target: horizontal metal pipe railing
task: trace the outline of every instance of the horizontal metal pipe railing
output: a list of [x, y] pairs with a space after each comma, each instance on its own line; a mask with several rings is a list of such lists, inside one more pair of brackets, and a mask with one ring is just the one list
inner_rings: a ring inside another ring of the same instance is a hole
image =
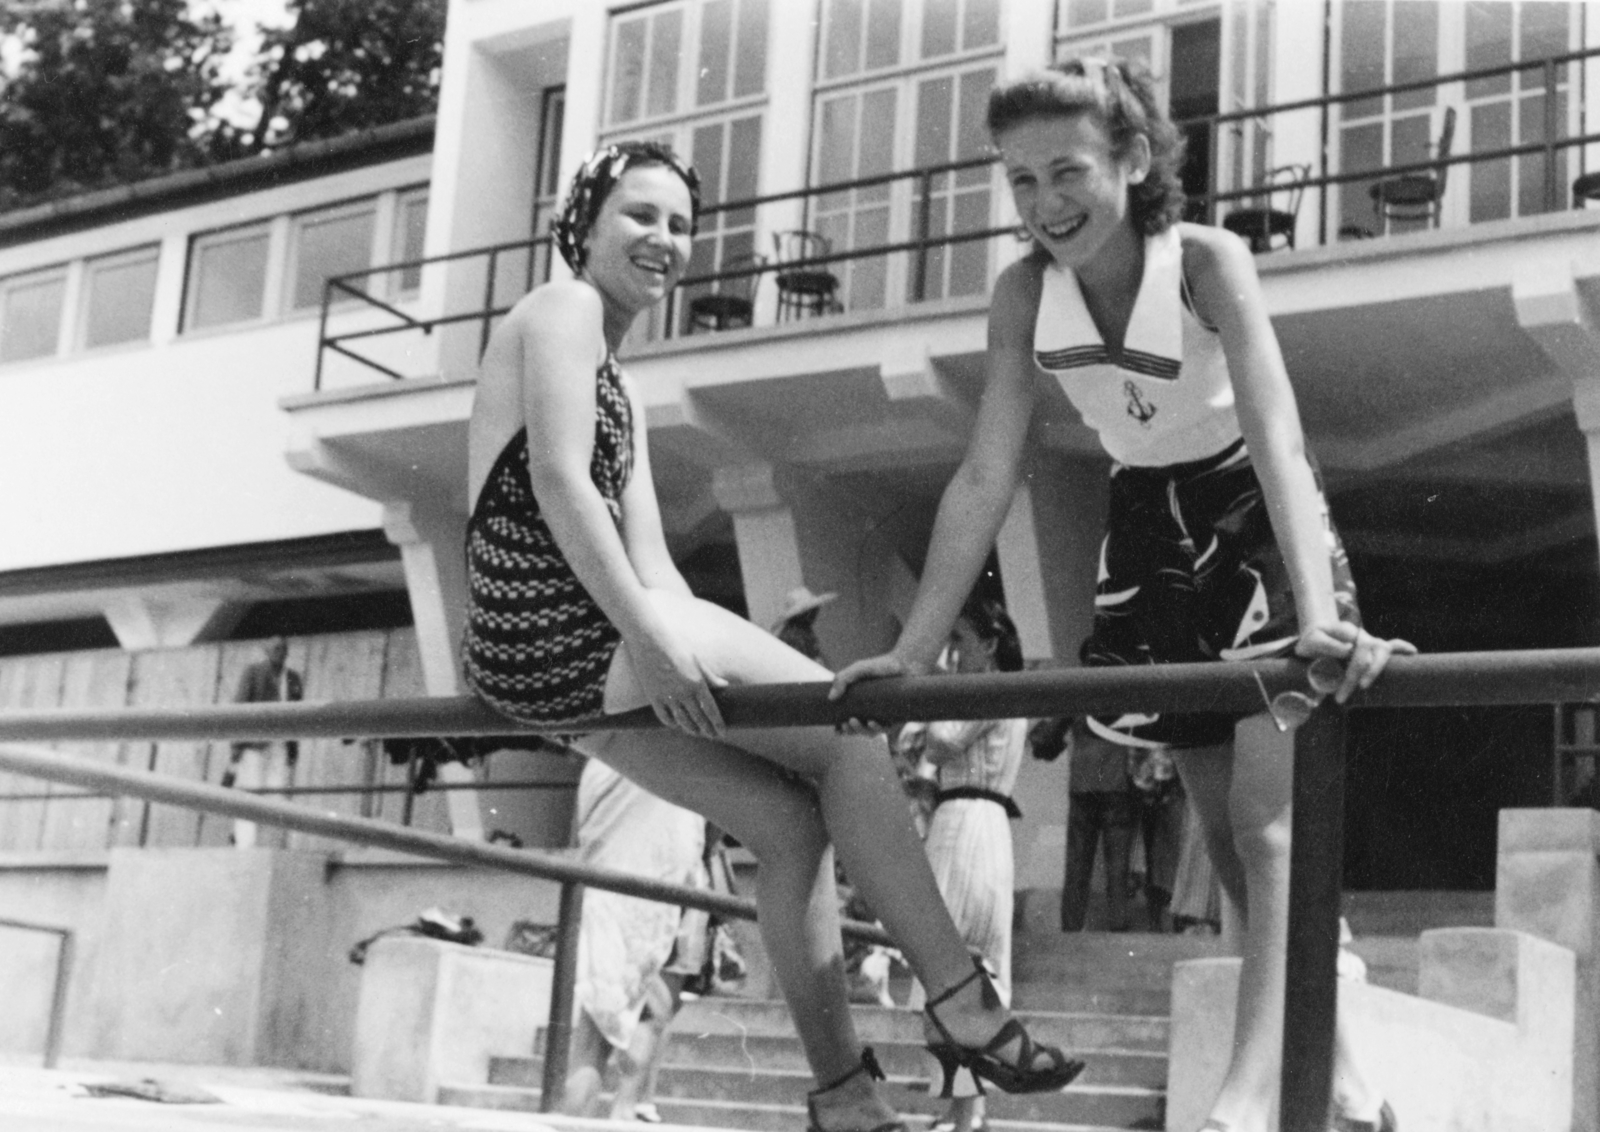
[[[993, 675], [903, 677], [857, 683], [841, 701], [828, 701], [825, 683], [779, 684], [723, 688], [715, 694], [729, 727], [833, 726], [854, 718], [894, 721], [945, 719], [950, 720], [1119, 712], [1136, 703], [1141, 710], [1249, 713], [1264, 710], [1267, 699], [1285, 691], [1308, 691], [1305, 663], [1295, 660], [1267, 660], [1245, 663], [1205, 663], [1116, 668], [1066, 668]], [[472, 696], [400, 700], [234, 704], [192, 708], [48, 709], [0, 711], [0, 742], [464, 736], [652, 728], [658, 724], [647, 708], [579, 724], [538, 727], [511, 722]], [[1409, 707], [1567, 702], [1600, 699], [1600, 648], [1433, 654], [1391, 659], [1383, 681], [1351, 698], [1352, 707]]]
[[[731, 727], [829, 725], [854, 717], [884, 720], [969, 719], [1139, 710], [1256, 713], [1296, 696], [1306, 709], [1293, 743], [1293, 819], [1280, 1116], [1286, 1132], [1317, 1132], [1326, 1127], [1331, 1093], [1342, 831], [1345, 710], [1315, 695], [1303, 662], [1279, 661], [887, 679], [858, 684], [839, 703], [829, 701], [822, 683], [725, 688], [715, 694]], [[17, 743], [21, 739], [81, 740], [305, 737], [313, 735], [506, 734], [507, 722], [466, 697], [434, 700], [232, 706], [181, 711], [0, 711], [0, 770], [130, 795], [415, 855], [500, 869], [561, 882], [563, 892], [551, 1024], [565, 1025], [582, 884], [745, 919], [755, 917], [750, 901], [592, 868], [561, 854], [508, 849], [337, 813], [320, 813], [281, 802]], [[1451, 654], [1393, 658], [1381, 682], [1352, 699], [1353, 706], [1398, 707], [1600, 701], [1600, 648]], [[657, 726], [649, 712], [593, 721], [596, 730]], [[559, 1056], [546, 1062], [545, 1103], [553, 1106], [561, 1088]], [[850, 922], [847, 932], [882, 942], [886, 937], [873, 926]]]

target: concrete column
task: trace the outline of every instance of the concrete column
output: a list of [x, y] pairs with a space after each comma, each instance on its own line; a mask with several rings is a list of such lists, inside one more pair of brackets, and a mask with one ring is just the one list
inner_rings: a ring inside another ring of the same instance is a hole
[[[384, 530], [390, 541], [400, 548], [414, 620], [425, 689], [430, 696], [454, 696], [466, 691], [458, 665], [458, 649], [465, 628], [467, 595], [466, 565], [464, 551], [466, 516], [409, 502], [393, 502], [384, 506]], [[475, 792], [456, 790], [446, 793], [452, 831], [458, 836], [479, 840], [485, 835], [479, 797]], [[473, 771], [455, 762], [439, 766], [439, 779], [447, 785], [473, 781]]]
[[732, 516], [749, 619], [764, 628], [771, 627], [789, 590], [804, 584], [817, 593], [833, 591], [841, 596], [818, 617], [817, 632], [826, 659], [833, 668], [891, 646], [898, 628], [895, 610], [913, 584], [903, 563], [887, 544], [873, 533], [872, 523], [819, 480], [811, 481], [770, 464], [752, 464], [717, 469], [712, 480], [717, 505]]
[[1600, 813], [1586, 809], [1507, 809], [1500, 812], [1495, 926], [1522, 931], [1570, 949], [1576, 957], [1573, 1132], [1600, 1132]]
[[117, 595], [102, 607], [103, 614], [122, 648], [129, 651], [188, 646], [203, 641], [224, 638], [247, 612], [249, 604], [202, 598], [175, 600], [159, 600], [135, 593]]

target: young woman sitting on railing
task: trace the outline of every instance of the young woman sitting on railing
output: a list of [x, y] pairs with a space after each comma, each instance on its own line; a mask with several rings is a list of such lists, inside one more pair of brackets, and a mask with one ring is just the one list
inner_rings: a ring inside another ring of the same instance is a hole
[[[965, 459], [942, 498], [917, 600], [893, 651], [847, 667], [836, 680], [835, 695], [860, 678], [928, 672], [997, 535], [1017, 486], [1042, 370], [1058, 383], [1113, 457], [1107, 537], [1103, 544], [1088, 664], [1111, 665], [1236, 660], [1282, 655], [1337, 658], [1346, 664], [1338, 700], [1373, 682], [1392, 654], [1416, 651], [1406, 642], [1380, 639], [1360, 629], [1347, 565], [1305, 448], [1295, 400], [1247, 246], [1228, 231], [1178, 222], [1181, 139], [1153, 94], [1150, 78], [1112, 59], [1061, 63], [992, 92], [987, 121], [1034, 250], [1001, 274], [991, 303], [987, 385]], [[1267, 1132], [1278, 1089], [1284, 1003], [1292, 748], [1269, 716], [1127, 714], [1094, 722], [1098, 735], [1130, 745], [1162, 744], [1176, 748], [1181, 774], [1197, 806], [1215, 865], [1242, 920], [1242, 959], [1235, 1053], [1205, 1129]], [[1348, 1033], [1341, 1029], [1334, 1073], [1339, 1127], [1394, 1129], [1393, 1113], [1355, 1062]]]
[[542, 285], [518, 303], [497, 330], [483, 358], [470, 430], [469, 619], [464, 660], [468, 683], [481, 698], [513, 719], [543, 724], [584, 721], [649, 705], [667, 729], [600, 733], [577, 744], [663, 798], [701, 813], [738, 837], [761, 861], [760, 928], [819, 1087], [809, 1098], [810, 1122], [820, 1132], [883, 1132], [903, 1126], [876, 1090], [877, 1063], [857, 1040], [848, 1009], [830, 844], [929, 992], [926, 1027], [932, 1049], [951, 1071], [959, 1065], [1009, 1091], [1058, 1090], [1083, 1067], [1054, 1048], [1036, 1044], [998, 1002], [946, 912], [881, 741], [819, 728], [726, 731], [711, 689], [725, 684], [827, 681], [832, 674], [742, 618], [693, 597], [666, 550], [645, 444], [643, 405], [614, 356], [636, 316], [666, 297], [687, 266], [699, 199], [696, 175], [663, 146], [630, 142], [598, 151], [582, 165], [554, 231], [558, 248], [577, 278]]

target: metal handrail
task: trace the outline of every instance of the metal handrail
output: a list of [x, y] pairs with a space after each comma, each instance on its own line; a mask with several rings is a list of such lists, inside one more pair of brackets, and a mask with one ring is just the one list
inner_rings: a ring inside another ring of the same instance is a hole
[[[1557, 139], [1556, 92], [1561, 67], [1600, 57], [1600, 48], [1588, 48], [1539, 59], [1524, 61], [1181, 120], [1177, 126], [1189, 129], [1268, 119], [1294, 111], [1320, 109], [1324, 115], [1321, 173], [1292, 183], [1303, 190], [1367, 181], [1438, 168], [1540, 154], [1544, 155], [1544, 210], [1557, 211], [1563, 199], [1554, 175], [1559, 152], [1600, 142], [1600, 133]], [[1337, 173], [1328, 171], [1328, 115], [1339, 105], [1496, 77], [1536, 69], [1544, 71], [1544, 137], [1537, 142], [1466, 153], [1451, 158]], [[549, 236], [485, 246], [346, 273], [329, 279], [325, 288], [314, 389], [321, 390], [325, 355], [329, 349], [398, 380], [406, 376], [351, 349], [346, 342], [407, 331], [430, 334], [440, 326], [478, 320], [480, 353], [496, 319], [509, 311], [510, 305], [496, 305], [494, 291], [501, 256], [526, 251], [528, 283], [531, 287], [536, 249], [549, 246]], [[1004, 236], [1016, 230], [1000, 226], [977, 232], [930, 236], [932, 185], [936, 178], [993, 164], [993, 153], [950, 162], [709, 204], [701, 208], [702, 217], [753, 210], [766, 205], [854, 192], [908, 180], [917, 181], [918, 210], [914, 222], [917, 238], [848, 250], [795, 262], [713, 271], [681, 280], [682, 287], [692, 287], [784, 270], [807, 269], [894, 254], [914, 254], [910, 290], [913, 303], [927, 297], [928, 254], [932, 249]], [[368, 295], [354, 284], [376, 275], [412, 270], [473, 257], [488, 257], [482, 309], [430, 318], [418, 318]], [[328, 335], [329, 312], [339, 294], [358, 299], [398, 320], [395, 325]], [[1261, 195], [1261, 185], [1209, 191], [1191, 198], [1209, 213], [1217, 205]], [[1327, 194], [1319, 201], [1321, 241], [1327, 241]], [[666, 322], [670, 336], [676, 325], [676, 301], [681, 291], [674, 293]], [[1211, 130], [1212, 145], [1219, 144], [1220, 130]]]
[[[887, 679], [855, 685], [841, 701], [829, 701], [825, 683], [731, 687], [713, 693], [732, 726], [818, 725], [853, 718], [928, 720], [1071, 714], [1124, 710], [1258, 712], [1294, 696], [1309, 713], [1294, 735], [1293, 812], [1280, 1121], [1289, 1132], [1312, 1132], [1325, 1126], [1331, 1092], [1343, 814], [1344, 707], [1314, 696], [1305, 664], [1279, 661]], [[293, 735], [418, 734], [425, 720], [446, 724], [438, 734], [464, 734], [482, 720], [504, 734], [507, 724], [483, 705], [457, 697], [432, 701], [363, 701], [347, 704], [283, 703], [169, 711], [0, 711], [0, 770], [97, 788], [410, 853], [556, 879], [562, 883], [562, 921], [552, 1001], [558, 1035], [569, 1022], [579, 884], [742, 917], [753, 914], [753, 907], [737, 898], [594, 869], [562, 855], [499, 848], [336, 813], [317, 813], [285, 803], [14, 743], [20, 739], [261, 738]], [[1354, 697], [1350, 705], [1390, 707], [1600, 701], [1600, 648], [1395, 657], [1379, 683]], [[566, 1060], [555, 1048], [546, 1063], [544, 1106], [557, 1103]], [[602, 730], [656, 725], [647, 710], [591, 722]], [[571, 733], [584, 727], [564, 723], [558, 730]]]

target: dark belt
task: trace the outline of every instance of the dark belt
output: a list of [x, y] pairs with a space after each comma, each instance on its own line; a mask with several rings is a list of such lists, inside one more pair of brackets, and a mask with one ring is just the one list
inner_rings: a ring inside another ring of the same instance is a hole
[[984, 788], [969, 786], [963, 786], [938, 791], [935, 797], [935, 808], [950, 800], [967, 798], [991, 801], [1001, 806], [1011, 820], [1020, 819], [1023, 815], [1017, 803], [1009, 796]]

